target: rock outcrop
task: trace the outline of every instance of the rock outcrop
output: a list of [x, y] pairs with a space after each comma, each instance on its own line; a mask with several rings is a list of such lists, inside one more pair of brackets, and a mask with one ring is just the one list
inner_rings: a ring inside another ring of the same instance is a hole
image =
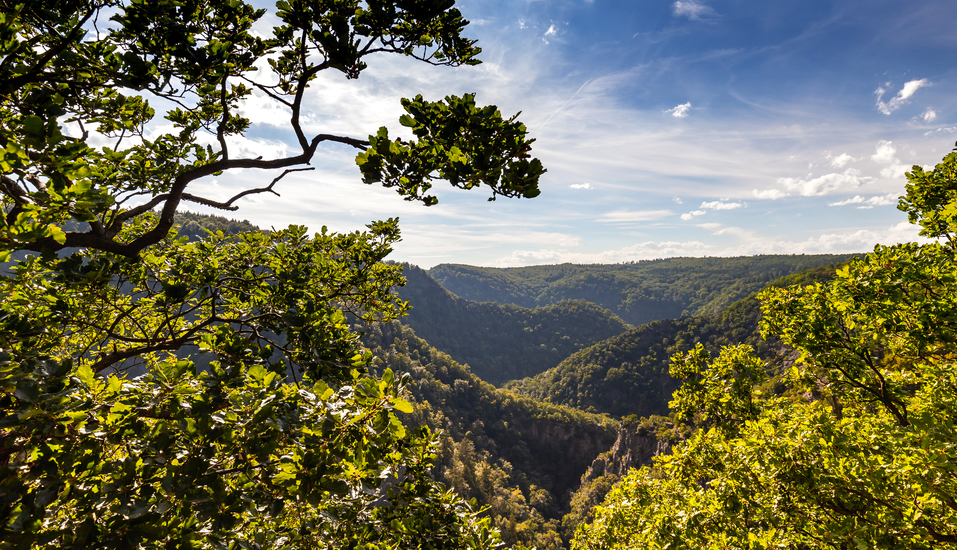
[[[651, 465], [654, 457], [671, 452], [671, 441], [659, 435], [660, 431], [644, 423], [623, 423], [619, 430], [618, 437], [610, 450], [598, 456], [592, 463], [582, 478], [582, 486], [593, 480], [606, 475], [613, 475], [620, 478], [624, 476], [630, 468], [638, 468], [644, 465]], [[665, 427], [670, 427], [667, 422]]]

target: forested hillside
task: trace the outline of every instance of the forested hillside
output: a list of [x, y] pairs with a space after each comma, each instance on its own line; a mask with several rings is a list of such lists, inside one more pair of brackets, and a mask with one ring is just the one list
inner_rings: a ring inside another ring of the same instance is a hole
[[545, 307], [531, 309], [513, 305], [464, 300], [448, 292], [425, 271], [415, 266], [403, 264], [403, 273], [407, 280], [406, 286], [396, 289], [400, 297], [411, 302], [412, 309], [402, 322], [412, 327], [417, 335], [462, 363], [467, 363], [481, 379], [496, 384], [537, 374], [557, 365], [560, 361], [575, 352], [632, 328], [614, 314], [592, 303], [580, 300], [566, 301]]
[[513, 268], [489, 268], [450, 264], [440, 264], [428, 272], [447, 289], [457, 295], [468, 300], [507, 303], [528, 307], [545, 306], [572, 299], [587, 300], [608, 309], [630, 324], [637, 325], [657, 320], [716, 313], [732, 303], [760, 290], [775, 279], [811, 268], [845, 261], [854, 255], [765, 255], [749, 257], [725, 258], [676, 258], [611, 265], [579, 265], [567, 264]]
[[226, 235], [233, 235], [247, 231], [264, 231], [247, 220], [240, 221], [216, 215], [201, 214], [186, 211], [177, 213], [174, 218], [179, 237], [185, 236], [194, 241], [206, 238], [209, 232], [221, 231]]
[[[758, 322], [761, 313], [759, 301], [752, 295], [733, 304], [719, 313], [657, 321], [645, 324], [574, 354], [557, 366], [539, 375], [510, 383], [507, 387], [527, 396], [553, 403], [619, 416], [634, 414], [641, 416], [668, 414], [668, 402], [680, 383], [669, 375], [670, 358], [677, 353], [687, 352], [700, 342], [708, 350], [716, 354], [723, 346], [745, 343], [753, 346], [757, 355], [770, 360], [778, 348], [775, 343], [763, 340], [758, 331]], [[784, 286], [794, 284], [807, 284], [832, 278], [836, 267], [830, 264], [780, 278], [768, 286]]]
[[397, 323], [362, 327], [366, 334], [362, 340], [374, 354], [373, 369], [380, 373], [386, 368], [411, 375], [410, 394], [416, 410], [402, 419], [409, 425], [425, 425], [442, 431], [435, 476], [467, 498], [476, 498], [479, 504], [490, 507], [489, 511], [507, 543], [521, 543], [541, 549], [560, 547], [559, 525], [572, 491], [578, 489], [582, 475], [597, 456], [608, 449], [616, 438], [618, 423], [606, 416], [592, 414], [523, 397], [483, 382], [466, 367], [416, 336], [412, 330]]
[[668, 547], [675, 548], [873, 548], [903, 550], [957, 547], [957, 480], [954, 475], [954, 450], [957, 446], [957, 347], [957, 149], [931, 170], [914, 165], [898, 205], [928, 242], [876, 246], [873, 252], [842, 267], [829, 282], [800, 287], [770, 288], [759, 295], [762, 305], [761, 330], [793, 349], [798, 359], [770, 392], [765, 364], [749, 346], [727, 347], [714, 357], [701, 346], [676, 359], [671, 372], [684, 382], [672, 401], [673, 419], [698, 427], [667, 459], [629, 473], [607, 494], [588, 525], [580, 524], [571, 547], [576, 550], [607, 550]]

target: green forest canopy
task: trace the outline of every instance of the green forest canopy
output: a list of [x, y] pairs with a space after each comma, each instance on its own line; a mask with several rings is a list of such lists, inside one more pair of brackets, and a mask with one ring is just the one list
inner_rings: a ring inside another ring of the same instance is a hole
[[607, 265], [581, 265], [567, 264], [510, 268], [488, 268], [440, 263], [428, 272], [447, 289], [465, 299], [482, 302], [510, 303], [529, 308], [556, 304], [565, 300], [587, 300], [608, 309], [630, 324], [638, 325], [658, 320], [717, 313], [732, 303], [760, 290], [773, 281], [783, 276], [819, 266], [846, 261], [854, 255], [768, 255], [732, 258], [674, 258]]
[[472, 372], [487, 382], [498, 384], [543, 372], [578, 350], [621, 333], [630, 327], [614, 314], [592, 303], [581, 300], [560, 302], [554, 305], [530, 309], [508, 304], [468, 301], [449, 293], [421, 268], [405, 264], [402, 269], [406, 279], [406, 285], [397, 289], [398, 295], [412, 304], [412, 309], [402, 322], [413, 328], [419, 336], [461, 362], [469, 365]]
[[[268, 12], [240, 0], [37, 0], [0, 6], [0, 263], [21, 251], [35, 252], [0, 277], [0, 536], [5, 548], [257, 548], [393, 546], [491, 548], [499, 543], [490, 521], [430, 477], [436, 440], [427, 430], [408, 430], [395, 415], [412, 407], [400, 396], [410, 380], [387, 369], [375, 377], [350, 321], [389, 322], [408, 308], [389, 291], [402, 280], [399, 268], [382, 262], [400, 236], [396, 219], [369, 223], [367, 231], [339, 234], [297, 227], [196, 240], [176, 238], [176, 214], [190, 204], [233, 212], [241, 198], [273, 191], [289, 173], [302, 171], [331, 145], [353, 147], [363, 182], [393, 188], [404, 198], [432, 205], [431, 184], [439, 178], [463, 189], [485, 187], [492, 197], [536, 197], [543, 166], [531, 154], [525, 125], [466, 94], [433, 102], [419, 96], [401, 101], [405, 113], [399, 121], [415, 138], [391, 138], [385, 126], [371, 136], [306, 134], [300, 117], [306, 90], [322, 72], [355, 80], [380, 56], [393, 54], [444, 67], [476, 65], [480, 49], [463, 34], [468, 23], [450, 0], [393, 1], [279, 2]], [[255, 92], [287, 108], [292, 154], [278, 158], [243, 158], [228, 144], [251, 128], [238, 105]], [[261, 174], [264, 181], [221, 201], [198, 195], [194, 184], [215, 176], [228, 185], [237, 169]], [[207, 371], [175, 356], [186, 345], [215, 356]], [[264, 33], [251, 29], [266, 17], [275, 27]], [[123, 376], [134, 365], [148, 372], [138, 379]]]
[[883, 246], [842, 268], [831, 282], [762, 291], [762, 332], [801, 352], [801, 360], [788, 371], [785, 381], [790, 391], [770, 394], [758, 390], [767, 374], [749, 346], [730, 346], [712, 359], [702, 346], [674, 358], [670, 372], [685, 381], [670, 405], [678, 418], [699, 426], [695, 434], [672, 455], [627, 476], [597, 510], [593, 524], [579, 526], [573, 549], [654, 548], [954, 548], [957, 544], [957, 477], [953, 458], [957, 442], [957, 349], [957, 245], [957, 153], [950, 153], [931, 172], [914, 165], [899, 207], [932, 243]]
[[[533, 377], [509, 382], [506, 387], [524, 395], [549, 402], [620, 417], [631, 415], [646, 416], [667, 414], [669, 397], [681, 383], [669, 374], [670, 358], [676, 354], [686, 353], [700, 343], [711, 353], [718, 353], [722, 347], [733, 344], [750, 344], [758, 357], [778, 367], [787, 351], [777, 339], [765, 340], [759, 333], [760, 305], [757, 293], [732, 304], [717, 314], [706, 314], [647, 323], [577, 352], [563, 360], [559, 365]], [[769, 286], [807, 285], [832, 278], [837, 266], [829, 265], [807, 270], [775, 280]]]

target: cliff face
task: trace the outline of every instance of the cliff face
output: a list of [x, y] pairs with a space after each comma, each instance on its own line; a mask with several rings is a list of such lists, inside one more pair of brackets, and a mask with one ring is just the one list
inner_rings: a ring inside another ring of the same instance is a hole
[[671, 422], [663, 417], [644, 418], [640, 422], [630, 421], [623, 422], [619, 428], [616, 441], [610, 449], [597, 457], [581, 478], [579, 489], [570, 496], [568, 513], [562, 518], [562, 535], [566, 541], [572, 538], [578, 525], [592, 521], [594, 517], [594, 507], [602, 503], [607, 494], [630, 469], [652, 464], [654, 456], [671, 453], [673, 441], [680, 438]]
[[667, 440], [658, 438], [653, 431], [639, 424], [628, 424], [622, 426], [619, 430], [618, 436], [610, 451], [600, 455], [595, 459], [582, 478], [582, 486], [605, 475], [624, 476], [630, 468], [638, 468], [645, 465], [651, 465], [654, 457], [663, 454], [669, 454], [671, 450], [671, 443]]

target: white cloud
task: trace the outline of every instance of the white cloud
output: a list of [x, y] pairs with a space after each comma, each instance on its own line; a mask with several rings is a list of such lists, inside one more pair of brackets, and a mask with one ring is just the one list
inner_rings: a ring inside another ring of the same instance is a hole
[[893, 156], [896, 154], [896, 150], [893, 146], [891, 141], [883, 140], [877, 144], [875, 153], [872, 155], [871, 159], [882, 164], [887, 164], [897, 162], [897, 159]]
[[713, 254], [713, 247], [699, 241], [676, 241], [656, 242], [648, 241], [617, 249], [595, 252], [574, 252], [565, 248], [536, 250], [522, 250], [513, 252], [510, 256], [492, 262], [492, 266], [501, 267], [567, 263], [589, 264], [600, 263], [604, 264], [675, 257], [699, 257]]
[[756, 198], [763, 199], [775, 200], [787, 196], [787, 193], [784, 192], [777, 189], [772, 189], [762, 190], [755, 189], [751, 192]]
[[735, 251], [744, 254], [757, 252], [768, 254], [776, 253], [801, 254], [845, 253], [870, 251], [877, 244], [883, 244], [888, 245], [901, 242], [929, 242], [925, 239], [918, 236], [919, 228], [905, 221], [881, 230], [868, 230], [864, 229], [853, 232], [847, 232], [824, 234], [799, 242], [779, 240], [769, 241], [756, 241], [738, 249]]
[[238, 111], [240, 115], [249, 119], [252, 124], [264, 124], [276, 126], [285, 127], [290, 124], [291, 113], [286, 107], [263, 94], [258, 94], [254, 93], [240, 101]]
[[533, 251], [526, 250], [514, 252], [509, 256], [490, 263], [495, 266], [500, 267], [563, 263], [611, 263], [673, 257], [704, 256], [732, 257], [759, 254], [812, 254], [868, 252], [877, 244], [889, 245], [901, 242], [930, 242], [918, 235], [919, 228], [905, 221], [882, 229], [863, 229], [855, 231], [823, 234], [800, 241], [763, 237], [735, 227], [723, 227], [718, 224], [701, 224], [701, 228], [718, 233], [751, 237], [731, 246], [719, 246], [696, 241], [643, 242], [617, 249], [591, 253], [570, 251], [566, 248], [561, 248]]
[[880, 86], [875, 92], [877, 96], [877, 104], [878, 111], [885, 115], [889, 115], [902, 106], [914, 95], [919, 88], [931, 85], [930, 81], [926, 79], [907, 81], [896, 96], [886, 103], [882, 99], [887, 90]]
[[230, 149], [230, 154], [231, 158], [256, 158], [261, 157], [266, 160], [282, 158], [289, 156], [287, 144], [281, 141], [248, 138], [244, 136], [228, 136], [227, 143]]
[[874, 206], [883, 206], [896, 204], [899, 194], [897, 193], [888, 193], [890, 194], [876, 196], [866, 199], [860, 195], [855, 195], [855, 196], [845, 200], [831, 203], [828, 203], [828, 206], [844, 206], [854, 204], [858, 204], [863, 205], [858, 208], [871, 208]]
[[[549, 44], [549, 37], [557, 37], [561, 35], [565, 34], [564, 28], [563, 30], [560, 25], [550, 24], [548, 28], [542, 36], [542, 40], [547, 44]], [[566, 25], [569, 23], [565, 22], [564, 24]]]
[[931, 108], [927, 108], [919, 117], [925, 122], [931, 122], [937, 119], [937, 113]]
[[855, 162], [853, 161], [859, 160], [852, 157], [846, 153], [842, 153], [841, 155], [834, 157], [830, 155], [827, 157], [830, 162], [830, 166], [837, 168], [842, 168], [850, 162]]
[[892, 179], [901, 178], [907, 170], [907, 167], [900, 162], [896, 157], [896, 150], [891, 141], [883, 140], [877, 144], [875, 153], [871, 157], [872, 160], [885, 166], [880, 172], [882, 177]]
[[945, 134], [953, 133], [957, 131], [957, 127], [942, 127], [935, 130], [926, 132], [923, 136], [929, 136], [931, 135], [944, 133]]
[[624, 210], [619, 210], [607, 213], [600, 215], [598, 221], [613, 223], [622, 223], [646, 221], [650, 221], [660, 219], [672, 215], [672, 211], [668, 210], [634, 211]]
[[702, 210], [697, 210], [687, 213], [681, 215], [681, 219], [684, 220], [689, 220], [693, 219], [693, 217], [702, 215], [706, 214], [706, 211]]
[[714, 210], [731, 210], [743, 207], [744, 205], [743, 203], [733, 202], [711, 201], [713, 202], [703, 202], [700, 207], [701, 208], [709, 209]]
[[843, 206], [851, 204], [859, 204], [864, 202], [865, 200], [861, 195], [855, 195], [854, 197], [841, 201], [830, 203], [828, 203], [828, 206]]
[[795, 178], [779, 178], [777, 182], [790, 190], [797, 192], [803, 196], [819, 196], [851, 188], [855, 188], [872, 178], [859, 176], [861, 171], [850, 168], [841, 173], [833, 173], [807, 180]]
[[691, 103], [687, 101], [687, 103], [679, 105], [673, 108], [663, 111], [666, 113], [672, 113], [672, 116], [678, 118], [683, 118], [687, 117], [689, 112], [691, 108]]
[[675, 203], [679, 204], [683, 204], [683, 202], [681, 198], [677, 196], [676, 196], [672, 199]]
[[570, 188], [575, 189], [585, 189], [589, 190], [594, 188], [591, 184], [586, 182], [587, 183], [578, 184], [574, 184], [570, 185]]
[[692, 20], [700, 20], [706, 17], [716, 15], [716, 12], [710, 7], [693, 0], [680, 0], [674, 3], [674, 10], [673, 14], [676, 16], [685, 16]]

